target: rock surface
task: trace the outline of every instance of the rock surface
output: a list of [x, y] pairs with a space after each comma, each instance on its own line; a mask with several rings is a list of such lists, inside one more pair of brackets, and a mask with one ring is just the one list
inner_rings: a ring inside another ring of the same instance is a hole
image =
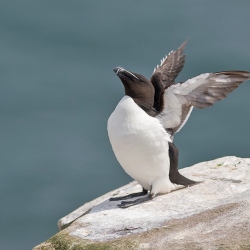
[[231, 156], [197, 164], [191, 167], [179, 170], [182, 174], [196, 181], [202, 181], [200, 184], [164, 195], [160, 195], [149, 202], [125, 209], [117, 208], [118, 202], [111, 202], [107, 199], [115, 195], [121, 196], [142, 189], [135, 181], [129, 184], [102, 196], [84, 205], [60, 220], [58, 224], [60, 232], [45, 242], [34, 248], [36, 250], [42, 249], [47, 250], [86, 249], [139, 249], [174, 249], [215, 249], [219, 250], [226, 249], [250, 249], [250, 160]]

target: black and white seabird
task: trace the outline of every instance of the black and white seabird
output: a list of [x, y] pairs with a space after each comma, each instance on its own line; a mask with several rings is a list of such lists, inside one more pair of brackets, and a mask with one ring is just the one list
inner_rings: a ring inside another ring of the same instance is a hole
[[250, 72], [244, 71], [225, 71], [213, 73], [204, 73], [188, 80], [182, 83], [174, 83], [175, 79], [182, 69], [185, 61], [185, 55], [183, 54], [186, 43], [185, 41], [176, 51], [171, 51], [154, 70], [150, 80], [142, 75], [131, 72], [121, 67], [117, 67], [113, 70], [123, 83], [125, 90], [125, 95], [118, 104], [108, 121], [108, 134], [115, 155], [118, 161], [125, 171], [128, 174], [142, 186], [143, 190], [141, 192], [121, 197], [114, 197], [109, 200], [123, 200], [138, 196], [145, 195], [149, 192], [147, 196], [131, 201], [123, 201], [118, 206], [124, 208], [152, 199], [156, 194], [165, 194], [177, 189], [196, 184], [196, 182], [188, 179], [180, 174], [178, 170], [178, 150], [173, 143], [174, 134], [178, 132], [186, 123], [194, 107], [202, 109], [211, 106], [216, 102], [223, 99], [243, 82], [250, 78]]

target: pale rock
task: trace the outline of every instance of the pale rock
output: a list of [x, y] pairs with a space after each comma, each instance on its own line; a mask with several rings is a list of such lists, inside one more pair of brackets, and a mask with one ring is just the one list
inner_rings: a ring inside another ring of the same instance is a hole
[[56, 249], [60, 250], [73, 249], [149, 249], [225, 249], [250, 249], [250, 160], [231, 156], [197, 164], [191, 167], [179, 170], [183, 175], [191, 179], [202, 182], [194, 186], [178, 190], [168, 194], [157, 196], [151, 201], [125, 209], [117, 207], [118, 202], [107, 200], [114, 195], [121, 196], [141, 190], [141, 186], [134, 182], [108, 193], [86, 204], [59, 220], [58, 224], [60, 232], [33, 249]]

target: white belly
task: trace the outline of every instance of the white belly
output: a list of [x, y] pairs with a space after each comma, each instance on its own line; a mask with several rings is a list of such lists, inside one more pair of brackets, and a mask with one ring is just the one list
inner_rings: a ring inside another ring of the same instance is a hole
[[119, 103], [114, 111], [111, 115], [108, 121], [108, 132], [110, 141], [114, 152], [117, 159], [127, 174], [128, 174], [147, 190], [151, 190], [151, 194], [155, 195], [158, 193], [167, 193], [176, 188], [176, 185], [171, 183], [169, 179], [169, 169], [170, 165], [168, 152], [169, 148], [168, 143], [171, 139], [157, 118], [150, 117], [134, 102], [132, 98], [125, 96]]

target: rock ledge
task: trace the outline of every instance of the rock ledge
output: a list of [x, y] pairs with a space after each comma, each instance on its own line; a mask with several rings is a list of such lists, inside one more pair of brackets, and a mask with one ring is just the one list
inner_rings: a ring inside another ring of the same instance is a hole
[[92, 249], [117, 249], [121, 250], [130, 249], [177, 249], [214, 249], [218, 250], [229, 249], [250, 249], [250, 160], [231, 156], [197, 164], [191, 167], [179, 170], [182, 174], [201, 183], [192, 187], [186, 188], [164, 195], [160, 195], [149, 202], [125, 209], [121, 209], [116, 206], [118, 202], [111, 202], [107, 199], [114, 195], [124, 195], [141, 189], [138, 184], [134, 182], [108, 193], [84, 205], [63, 218], [58, 223], [60, 232], [33, 249], [40, 250]]

